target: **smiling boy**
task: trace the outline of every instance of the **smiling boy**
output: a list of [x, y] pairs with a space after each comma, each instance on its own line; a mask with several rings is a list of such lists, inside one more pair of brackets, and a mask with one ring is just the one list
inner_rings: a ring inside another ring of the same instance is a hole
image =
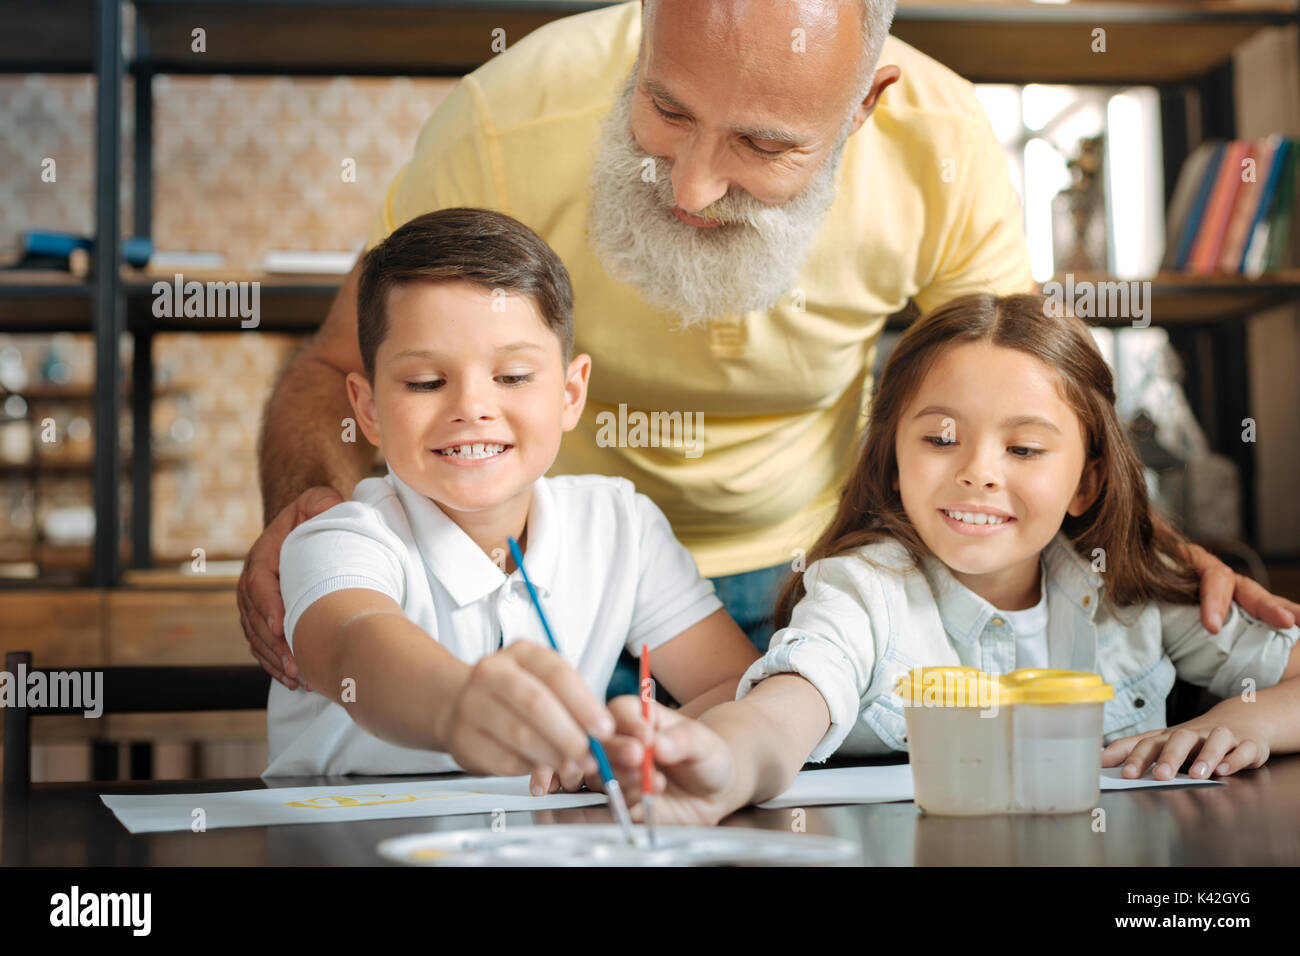
[[[365, 256], [358, 295], [358, 335], [365, 373], [347, 375], [348, 396], [365, 437], [383, 450], [389, 474], [360, 481], [352, 498], [299, 525], [285, 540], [280, 557], [286, 636], [313, 693], [273, 684], [268, 705], [269, 766], [263, 775], [464, 771], [533, 775], [534, 789], [574, 788], [593, 770], [586, 735], [608, 739], [614, 724], [600, 701], [621, 651], [649, 645], [654, 674], [690, 715], [733, 696], [740, 676], [757, 656], [654, 504], [624, 479], [590, 475], [543, 478], [584, 407], [591, 361], [573, 351], [572, 293], [565, 267], [542, 240], [515, 219], [485, 209], [451, 208], [414, 218]], [[518, 538], [562, 652], [551, 651], [506, 545]]]

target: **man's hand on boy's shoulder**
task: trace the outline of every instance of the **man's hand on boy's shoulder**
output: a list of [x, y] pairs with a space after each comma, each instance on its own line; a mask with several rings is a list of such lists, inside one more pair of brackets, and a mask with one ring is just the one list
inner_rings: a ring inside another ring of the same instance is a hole
[[237, 586], [237, 604], [243, 629], [251, 651], [266, 672], [292, 690], [298, 687], [298, 669], [284, 635], [284, 607], [280, 589], [279, 556], [284, 541], [298, 525], [345, 500], [335, 488], [315, 485], [303, 492], [276, 515], [252, 546], [244, 562]]

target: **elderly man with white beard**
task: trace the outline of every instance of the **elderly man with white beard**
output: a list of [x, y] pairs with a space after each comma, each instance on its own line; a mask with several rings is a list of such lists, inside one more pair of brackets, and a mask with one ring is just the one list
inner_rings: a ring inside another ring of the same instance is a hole
[[[767, 646], [776, 589], [833, 512], [869, 408], [875, 345], [887, 317], [913, 302], [923, 312], [967, 291], [1010, 293], [1033, 289], [1020, 207], [1001, 148], [969, 82], [888, 34], [895, 0], [647, 0], [616, 5], [546, 24], [464, 78], [435, 110], [382, 202], [367, 248], [419, 213], [456, 206], [488, 207], [520, 219], [555, 248], [573, 278], [577, 350], [593, 357], [588, 400], [579, 426], [566, 435], [552, 474], [595, 473], [627, 477], [656, 503], [759, 651]], [[354, 267], [318, 333], [288, 366], [267, 405], [259, 447], [266, 529], [249, 553], [238, 589], [241, 620], [252, 651], [267, 671], [293, 689], [299, 677], [285, 638], [278, 578], [279, 546], [292, 528], [347, 496], [375, 462], [371, 445], [340, 441], [340, 423], [351, 414], [343, 381], [360, 370]], [[1236, 599], [1252, 613], [1282, 628], [1292, 623], [1285, 604], [1198, 550], [1207, 627]], [[635, 689], [635, 674], [627, 667], [609, 694]], [[703, 435], [671, 434], [677, 423], [703, 423]]]

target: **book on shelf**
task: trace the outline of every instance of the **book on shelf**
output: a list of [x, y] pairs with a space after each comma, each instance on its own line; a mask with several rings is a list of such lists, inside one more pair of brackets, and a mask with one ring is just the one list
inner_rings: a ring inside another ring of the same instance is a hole
[[1206, 183], [1207, 171], [1216, 167], [1221, 157], [1222, 141], [1212, 140], [1200, 144], [1189, 156], [1177, 181], [1166, 218], [1167, 224], [1166, 251], [1163, 267], [1169, 269], [1178, 269], [1186, 258], [1187, 250], [1183, 247], [1182, 239], [1189, 229], [1194, 233], [1204, 201], [1203, 191]]
[[1296, 234], [1300, 219], [1295, 214], [1300, 173], [1300, 139], [1275, 135], [1252, 140], [1208, 141], [1197, 147], [1183, 164], [1167, 213], [1165, 268], [1197, 275], [1228, 274], [1254, 278], [1297, 265], [1300, 243]]
[[1227, 144], [1216, 180], [1213, 186], [1205, 213], [1195, 238], [1186, 268], [1194, 274], [1205, 275], [1213, 271], [1233, 207], [1242, 183], [1244, 163], [1248, 160], [1247, 152], [1250, 144], [1243, 140], [1234, 140]]
[[1268, 137], [1255, 145], [1252, 154], [1256, 167], [1256, 176], [1242, 183], [1238, 199], [1233, 209], [1225, 234], [1224, 242], [1217, 261], [1217, 271], [1230, 273], [1238, 270], [1244, 255], [1247, 237], [1255, 214], [1259, 206], [1260, 192], [1267, 178], [1280, 137]]

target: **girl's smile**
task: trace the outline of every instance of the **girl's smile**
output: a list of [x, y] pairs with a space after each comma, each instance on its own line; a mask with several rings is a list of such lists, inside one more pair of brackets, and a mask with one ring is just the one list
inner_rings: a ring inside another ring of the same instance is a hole
[[1008, 528], [1017, 519], [999, 511], [992, 511], [972, 506], [958, 506], [939, 509], [949, 527], [957, 533], [974, 536], [990, 536]]

